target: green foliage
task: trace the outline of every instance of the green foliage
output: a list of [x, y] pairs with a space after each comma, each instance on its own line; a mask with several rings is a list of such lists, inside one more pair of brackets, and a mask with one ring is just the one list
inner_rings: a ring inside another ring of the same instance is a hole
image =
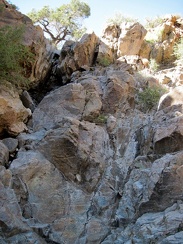
[[174, 54], [178, 60], [183, 60], [183, 38], [181, 38], [179, 42], [180, 43], [177, 43], [174, 47]]
[[77, 39], [81, 37], [86, 29], [83, 27], [82, 23], [84, 19], [90, 16], [90, 8], [86, 3], [82, 2], [79, 0], [71, 0], [70, 4], [65, 4], [58, 8], [54, 10], [52, 9], [48, 6], [43, 7], [41, 10], [37, 11], [34, 8], [28, 15], [32, 20], [35, 24], [36, 23], [40, 24], [43, 28], [44, 32], [48, 34], [50, 37], [53, 43], [56, 45], [65, 40], [72, 37], [73, 39]]
[[141, 106], [143, 110], [147, 111], [152, 109], [154, 106], [158, 104], [160, 98], [165, 92], [165, 91], [162, 87], [156, 86], [152, 86], [154, 87], [146, 87], [143, 91], [138, 93], [138, 101]]
[[156, 28], [152, 30], [154, 31], [151, 31], [151, 30], [147, 32], [145, 39], [148, 43], [153, 44], [157, 43], [162, 42], [162, 38], [163, 32], [164, 31], [162, 27], [163, 26], [159, 26]]
[[152, 18], [146, 18], [145, 28], [154, 28], [160, 25], [164, 22], [164, 17], [156, 16], [158, 17]]
[[97, 124], [105, 124], [107, 121], [107, 117], [105, 115], [101, 114], [96, 118], [95, 118], [93, 122]]
[[111, 64], [111, 60], [110, 60], [106, 57], [102, 57], [98, 59], [98, 64], [103, 66], [106, 67], [110, 65]]
[[122, 13], [118, 12], [116, 13], [115, 14], [115, 15], [107, 20], [106, 22], [107, 24], [111, 24], [120, 26], [123, 22], [137, 22], [138, 20], [128, 16], [124, 16]]
[[33, 59], [33, 57], [31, 53], [28, 49], [28, 48], [22, 45], [21, 43], [23, 32], [23, 27], [12, 27], [6, 26], [0, 29], [0, 51], [1, 55], [0, 62], [0, 83], [4, 83], [6, 81], [4, 80], [9, 81], [13, 84], [20, 87], [21, 86], [25, 86], [28, 81], [29, 80], [25, 78], [27, 74], [26, 73], [26, 68], [29, 66]]
[[152, 70], [150, 71], [156, 72], [157, 71], [159, 66], [155, 59], [150, 59], [149, 66], [149, 68]]
[[0, 15], [4, 10], [5, 6], [2, 4], [0, 4]]

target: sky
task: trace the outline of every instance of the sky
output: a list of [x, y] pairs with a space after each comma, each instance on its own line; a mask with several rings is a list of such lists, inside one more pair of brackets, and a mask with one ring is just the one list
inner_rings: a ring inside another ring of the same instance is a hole
[[[158, 16], [163, 16], [167, 14], [180, 14], [183, 18], [183, 0], [81, 0], [86, 3], [90, 6], [91, 12], [90, 17], [86, 19], [84, 23], [88, 30], [89, 31], [93, 31], [99, 36], [101, 36], [105, 26], [106, 20], [113, 17], [117, 13], [121, 13], [122, 15], [131, 17], [139, 20], [140, 23], [145, 23], [145, 18], [154, 18]], [[10, 2], [18, 7], [20, 12], [26, 14], [32, 10], [33, 8], [37, 10], [41, 9], [42, 7], [47, 5], [54, 9], [70, 2], [70, 0], [32, 0], [28, 1], [24, 0], [11, 0]]]

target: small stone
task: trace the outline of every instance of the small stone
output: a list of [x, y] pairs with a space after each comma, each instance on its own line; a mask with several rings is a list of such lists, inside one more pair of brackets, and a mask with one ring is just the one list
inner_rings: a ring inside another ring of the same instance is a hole
[[6, 138], [1, 141], [5, 144], [9, 151], [11, 153], [15, 152], [18, 146], [18, 140], [14, 138]]

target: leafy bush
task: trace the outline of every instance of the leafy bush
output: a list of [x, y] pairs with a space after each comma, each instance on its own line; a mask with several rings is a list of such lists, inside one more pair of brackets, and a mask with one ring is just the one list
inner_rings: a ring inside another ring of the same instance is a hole
[[122, 23], [123, 22], [137, 22], [138, 20], [128, 16], [124, 16], [122, 13], [118, 12], [116, 13], [115, 14], [115, 15], [107, 20], [106, 23], [108, 24], [112, 24], [120, 26]]
[[155, 59], [150, 59], [149, 66], [152, 71], [155, 72], [157, 71], [159, 66]]
[[157, 43], [162, 42], [163, 28], [160, 26], [156, 28], [147, 32], [145, 39], [146, 41], [152, 44], [153, 44]]
[[146, 18], [146, 20], [145, 27], [148, 28], [153, 28], [157, 27], [157, 26], [162, 24], [164, 21], [164, 17], [156, 16], [158, 17], [152, 18]]
[[2, 83], [6, 80], [11, 82], [13, 84], [20, 87], [22, 86], [26, 86], [28, 79], [24, 78], [29, 75], [27, 73], [28, 67], [30, 70], [31, 63], [33, 60], [33, 54], [29, 51], [28, 47], [23, 46], [21, 43], [23, 32], [23, 27], [12, 27], [6, 26], [0, 29], [0, 51], [1, 55], [0, 62], [0, 83]]
[[105, 124], [107, 121], [107, 117], [105, 115], [101, 114], [96, 118], [95, 118], [93, 122], [97, 124]]
[[111, 60], [110, 60], [106, 57], [102, 57], [98, 59], [98, 60], [99, 65], [101, 65], [105, 67], [109, 66], [111, 64]]
[[152, 87], [146, 87], [143, 91], [138, 93], [138, 101], [141, 106], [143, 110], [147, 111], [152, 109], [154, 106], [158, 104], [160, 98], [165, 92], [165, 91], [162, 87], [156, 86]]
[[183, 60], [183, 38], [181, 38], [179, 43], [177, 43], [174, 47], [174, 54], [178, 60]]

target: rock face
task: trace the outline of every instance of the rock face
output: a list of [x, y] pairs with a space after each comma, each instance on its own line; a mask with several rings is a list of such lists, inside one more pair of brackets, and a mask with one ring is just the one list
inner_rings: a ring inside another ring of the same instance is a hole
[[10, 89], [7, 87], [1, 87], [0, 96], [0, 133], [8, 132], [11, 135], [15, 135], [15, 136], [24, 131], [28, 129], [27, 128], [25, 124], [30, 116], [32, 114], [31, 113], [30, 109], [26, 109], [23, 105], [20, 99], [18, 94], [14, 89]]
[[174, 46], [182, 35], [182, 18], [179, 17], [174, 15], [168, 15], [170, 16], [165, 16], [162, 20], [162, 24], [160, 24], [154, 28], [151, 28], [147, 30], [147, 34], [141, 48], [139, 55], [148, 59], [155, 59], [157, 63], [167, 63], [175, 60], [175, 58], [173, 54], [174, 48]]
[[173, 90], [161, 97], [161, 101], [160, 99], [158, 109], [160, 110], [166, 108], [166, 107], [178, 104], [182, 104], [183, 102], [183, 87], [181, 86], [177, 86], [177, 87], [173, 89]]
[[70, 180], [71, 182], [75, 182], [81, 188], [88, 192], [93, 192], [97, 184], [100, 180], [105, 170], [107, 165], [105, 151], [107, 152], [109, 148], [109, 141], [108, 137], [105, 132], [102, 128], [92, 123], [86, 122], [80, 122], [75, 119], [64, 119], [64, 121], [60, 121], [61, 128], [59, 127], [49, 131], [46, 136], [41, 142], [38, 148], [39, 151], [64, 174], [64, 176]]
[[[37, 106], [32, 109], [33, 113], [27, 125], [29, 130], [23, 131], [30, 109], [24, 108], [17, 94], [10, 90], [1, 92], [0, 123], [2, 129], [13, 136], [0, 140], [0, 243], [39, 243], [77, 244], [142, 243], [182, 243], [183, 235], [183, 135], [182, 66], [160, 72], [153, 78], [148, 72], [139, 74], [135, 71], [121, 58], [109, 66], [97, 66], [90, 67], [95, 57], [95, 47], [100, 57], [100, 47], [95, 34], [85, 35], [80, 43], [66, 42], [61, 53], [63, 73], [70, 82], [49, 92]], [[159, 106], [157, 101], [152, 109], [144, 110], [138, 95], [149, 88], [157, 88], [158, 84], [170, 90], [165, 96], [160, 99]], [[117, 27], [110, 36], [111, 27], [106, 31], [108, 42], [112, 46], [112, 36], [116, 37], [115, 44], [121, 32]], [[23, 101], [29, 102], [27, 106], [31, 108], [32, 102], [26, 94]]]
[[99, 43], [98, 37], [94, 34], [96, 33], [93, 33], [89, 34], [84, 34], [80, 41], [79, 42], [67, 41], [65, 43], [62, 49], [60, 57], [60, 63], [57, 67], [57, 75], [61, 74], [63, 76], [62, 79], [65, 79], [65, 83], [69, 79], [72, 73], [77, 70], [84, 70], [88, 68], [93, 65], [95, 58], [95, 53], [97, 49], [98, 41]]
[[140, 49], [145, 36], [147, 32], [146, 30], [141, 24], [137, 23], [123, 23], [121, 27], [121, 33], [118, 40], [118, 56], [131, 55], [135, 55], [139, 54]]
[[[181, 230], [182, 222], [182, 158], [183, 154], [182, 119], [183, 114], [182, 103], [169, 104], [156, 112], [142, 113], [136, 103], [136, 94], [135, 89], [140, 85], [136, 75], [132, 75], [122, 66], [109, 66], [101, 72], [101, 68], [96, 67], [94, 71], [86, 71], [72, 77], [74, 81], [49, 93], [34, 110], [28, 133], [21, 133], [17, 138], [19, 142], [19, 151], [16, 157], [10, 164], [10, 168], [6, 169], [1, 165], [2, 202], [11, 200], [11, 210], [2, 209], [1, 228], [4, 234], [1, 238], [3, 242], [23, 242], [23, 238], [41, 243], [53, 242], [58, 243], [128, 243], [130, 239], [135, 243], [148, 243], [152, 242], [167, 243], [175, 239], [178, 244], [183, 235]], [[3, 149], [5, 153], [2, 157], [2, 163], [8, 160], [7, 150]], [[5, 226], [11, 226], [10, 233]]]

